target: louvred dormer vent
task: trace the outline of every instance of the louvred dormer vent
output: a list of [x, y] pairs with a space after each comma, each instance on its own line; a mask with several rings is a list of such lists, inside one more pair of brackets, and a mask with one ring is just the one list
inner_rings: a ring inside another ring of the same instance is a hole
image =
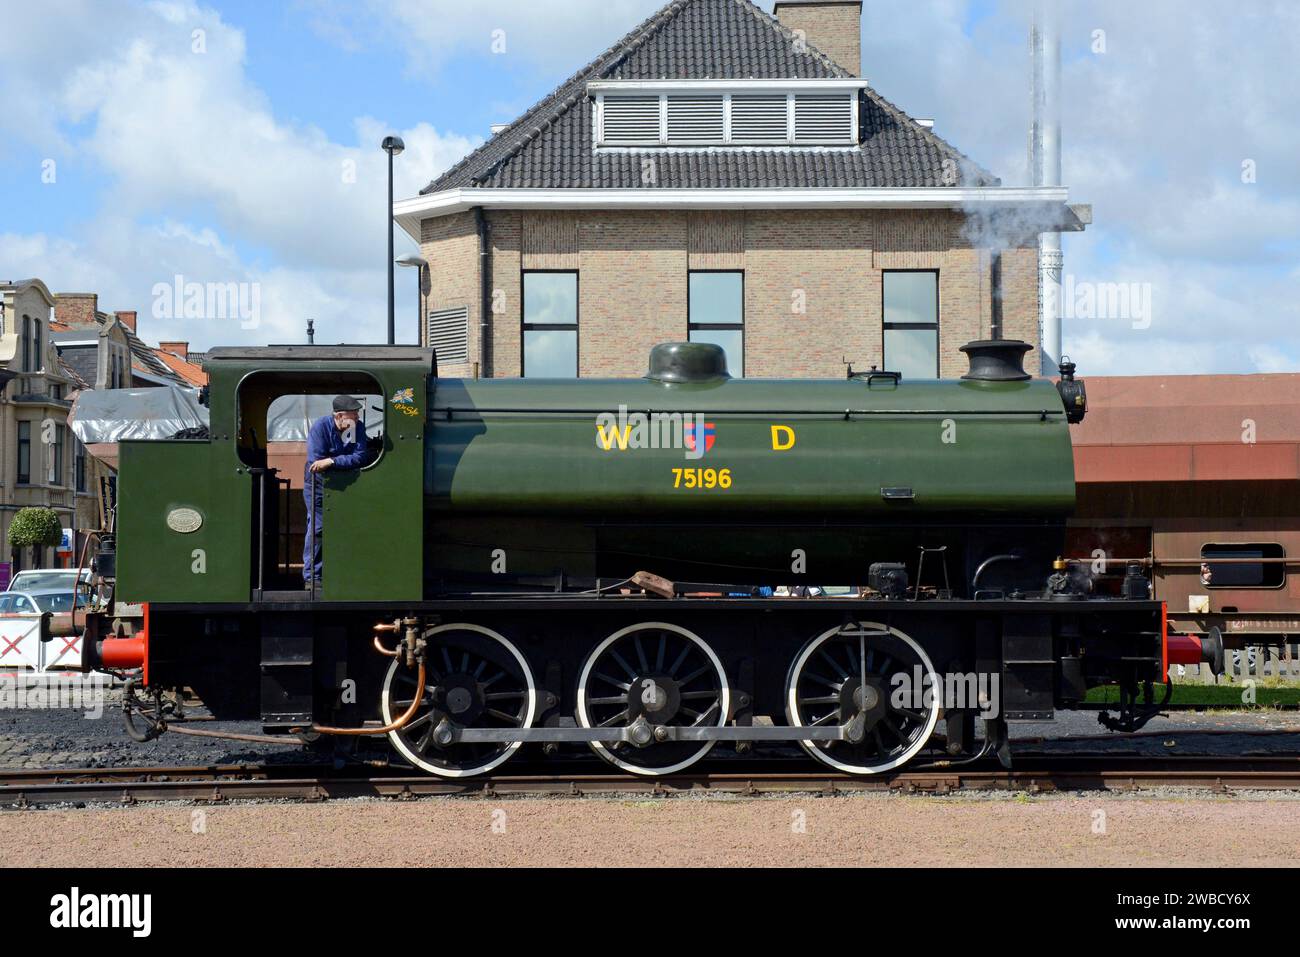
[[863, 81], [833, 81], [741, 82], [728, 84], [712, 81], [669, 81], [659, 84], [636, 81], [604, 81], [591, 84], [589, 91], [594, 99], [597, 147], [855, 146], [858, 142], [858, 102]]

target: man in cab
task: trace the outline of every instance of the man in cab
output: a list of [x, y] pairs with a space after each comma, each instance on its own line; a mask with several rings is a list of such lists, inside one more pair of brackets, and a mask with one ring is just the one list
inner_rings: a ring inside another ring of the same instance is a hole
[[325, 473], [333, 471], [350, 471], [363, 469], [375, 459], [369, 444], [362, 415], [362, 403], [351, 395], [340, 395], [334, 399], [332, 414], [321, 417], [312, 424], [308, 437], [303, 489], [307, 512], [307, 529], [304, 542], [303, 577], [309, 587], [319, 587], [323, 571], [322, 546], [323, 478]]

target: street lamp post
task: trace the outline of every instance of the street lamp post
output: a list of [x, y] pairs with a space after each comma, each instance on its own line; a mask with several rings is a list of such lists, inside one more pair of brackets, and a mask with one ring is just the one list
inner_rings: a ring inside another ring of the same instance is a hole
[[393, 212], [393, 158], [404, 151], [404, 141], [398, 136], [388, 136], [382, 142], [381, 147], [388, 155], [388, 220], [389, 224], [388, 237], [388, 345], [395, 345], [395, 304], [393, 260], [394, 256], [394, 244], [393, 235], [395, 226]]
[[421, 342], [424, 318], [423, 301], [423, 281], [424, 271], [429, 266], [427, 260], [415, 255], [408, 255], [396, 260], [397, 266], [417, 268], [417, 342]]

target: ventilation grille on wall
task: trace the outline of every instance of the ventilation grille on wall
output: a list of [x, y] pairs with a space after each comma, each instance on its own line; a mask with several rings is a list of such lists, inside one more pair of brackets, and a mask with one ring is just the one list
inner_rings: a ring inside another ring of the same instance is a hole
[[857, 144], [857, 92], [777, 92], [753, 93], [714, 93], [602, 94], [597, 97], [598, 144], [604, 146], [828, 145], [848, 146]]
[[439, 363], [468, 362], [468, 307], [456, 308], [430, 312], [428, 320], [428, 347], [435, 350]]

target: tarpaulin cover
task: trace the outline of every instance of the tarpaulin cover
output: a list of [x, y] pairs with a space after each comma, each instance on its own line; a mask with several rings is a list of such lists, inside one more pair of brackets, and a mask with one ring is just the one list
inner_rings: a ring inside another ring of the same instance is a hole
[[[268, 412], [268, 431], [272, 442], [305, 442], [312, 424], [321, 417], [332, 413], [333, 395], [296, 395], [281, 397], [273, 401]], [[383, 398], [377, 395], [372, 396], [356, 395], [357, 399], [362, 403], [367, 436], [375, 437], [381, 434], [383, 422]]]
[[[162, 440], [206, 437], [210, 411], [199, 403], [197, 390], [169, 386], [156, 388], [95, 390], [83, 391], [78, 394], [69, 415], [69, 423], [78, 439], [86, 445], [135, 440]], [[312, 423], [332, 411], [333, 395], [296, 395], [277, 398], [269, 408], [267, 430], [273, 442], [305, 442]], [[378, 436], [383, 423], [382, 398], [378, 396], [356, 396], [363, 404], [368, 436]]]
[[165, 440], [188, 430], [206, 430], [209, 423], [209, 410], [199, 404], [197, 390], [174, 387], [159, 387], [138, 389], [113, 389], [80, 391], [67, 418], [74, 433], [84, 444], [111, 443], [127, 440]]

